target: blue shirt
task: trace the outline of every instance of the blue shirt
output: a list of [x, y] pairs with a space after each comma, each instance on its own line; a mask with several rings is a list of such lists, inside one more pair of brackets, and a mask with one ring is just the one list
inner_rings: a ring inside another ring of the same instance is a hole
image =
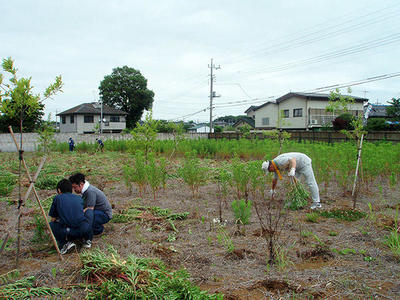
[[79, 227], [82, 222], [86, 221], [83, 210], [83, 204], [82, 206], [83, 201], [81, 197], [77, 195], [70, 193], [64, 193], [58, 195], [54, 197], [52, 204], [50, 208], [49, 214], [51, 217], [59, 219], [60, 223], [65, 225], [68, 227]]

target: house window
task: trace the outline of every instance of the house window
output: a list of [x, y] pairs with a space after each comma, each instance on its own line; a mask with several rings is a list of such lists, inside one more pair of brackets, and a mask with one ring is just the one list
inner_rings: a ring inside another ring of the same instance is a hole
[[110, 122], [120, 122], [120, 117], [118, 116], [110, 116]]
[[298, 108], [300, 109], [293, 109], [293, 117], [302, 117], [302, 108]]
[[62, 122], [62, 124], [66, 124], [66, 116], [62, 116], [61, 118]]
[[70, 122], [71, 124], [74, 123], [74, 115], [71, 115], [70, 118]]
[[289, 110], [283, 110], [283, 118], [289, 118]]
[[269, 125], [269, 118], [268, 117], [266, 118], [262, 118], [262, 125]]
[[85, 115], [84, 118], [84, 123], [94, 123], [94, 117], [91, 115]]

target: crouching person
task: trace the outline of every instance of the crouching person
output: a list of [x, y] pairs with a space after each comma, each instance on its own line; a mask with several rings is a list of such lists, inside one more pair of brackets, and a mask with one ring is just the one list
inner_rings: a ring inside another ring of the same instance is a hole
[[97, 235], [101, 234], [104, 230], [103, 224], [107, 223], [111, 220], [112, 216], [112, 208], [107, 198], [104, 193], [92, 185], [87, 181], [82, 173], [77, 173], [69, 177], [72, 184], [73, 189], [77, 194], [81, 194], [84, 201], [83, 204], [85, 215], [89, 218], [89, 222], [91, 226], [91, 228], [88, 239], [84, 242], [83, 246], [87, 248], [91, 247], [93, 235]]
[[64, 179], [57, 183], [57, 191], [58, 195], [54, 197], [52, 204], [50, 208], [49, 214], [52, 219], [50, 226], [60, 249], [60, 253], [64, 255], [76, 247], [75, 240], [87, 238], [90, 230], [90, 226], [88, 218], [84, 215], [83, 206], [83, 201], [81, 197], [72, 193], [72, 185], [70, 181], [66, 179]]

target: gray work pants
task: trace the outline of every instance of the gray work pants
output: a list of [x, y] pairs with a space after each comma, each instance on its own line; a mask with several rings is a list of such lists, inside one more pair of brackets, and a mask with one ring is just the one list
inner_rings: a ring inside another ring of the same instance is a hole
[[307, 161], [304, 167], [300, 169], [296, 169], [295, 177], [298, 179], [302, 176], [304, 176], [307, 184], [311, 193], [311, 196], [314, 203], [319, 203], [320, 201], [319, 193], [319, 189], [314, 175], [311, 163], [311, 158], [309, 162]]

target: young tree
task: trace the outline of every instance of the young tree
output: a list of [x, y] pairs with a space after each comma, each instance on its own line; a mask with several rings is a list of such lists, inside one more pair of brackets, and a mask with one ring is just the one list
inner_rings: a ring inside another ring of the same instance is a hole
[[144, 122], [141, 124], [138, 122], [136, 127], [131, 131], [131, 134], [135, 143], [134, 147], [136, 148], [141, 147], [144, 151], [145, 157], [147, 161], [149, 151], [151, 151], [152, 147], [157, 139], [157, 133], [158, 121], [152, 118], [152, 111], [150, 110], [147, 114]]
[[103, 103], [120, 109], [128, 113], [127, 118], [127, 128], [133, 128], [140, 119], [145, 109], [148, 110], [152, 107], [154, 92], [147, 88], [147, 79], [141, 74], [139, 70], [125, 66], [122, 67], [114, 68], [111, 75], [106, 75], [101, 82], [99, 87], [100, 93]]
[[[41, 98], [40, 94], [34, 94], [31, 85], [31, 78], [18, 78], [17, 73], [18, 69], [14, 66], [14, 62], [11, 57], [2, 60], [2, 69], [4, 73], [0, 73], [0, 113], [3, 119], [3, 123], [9, 121], [9, 125], [18, 125], [19, 131], [22, 132], [24, 122], [28, 125], [28, 129], [33, 129], [34, 127], [40, 120], [43, 115], [43, 110], [44, 106], [43, 101], [62, 91], [62, 81], [61, 76], [57, 76], [54, 83], [49, 86], [45, 91], [42, 98]], [[4, 82], [7, 76], [9, 79], [9, 83]]]

